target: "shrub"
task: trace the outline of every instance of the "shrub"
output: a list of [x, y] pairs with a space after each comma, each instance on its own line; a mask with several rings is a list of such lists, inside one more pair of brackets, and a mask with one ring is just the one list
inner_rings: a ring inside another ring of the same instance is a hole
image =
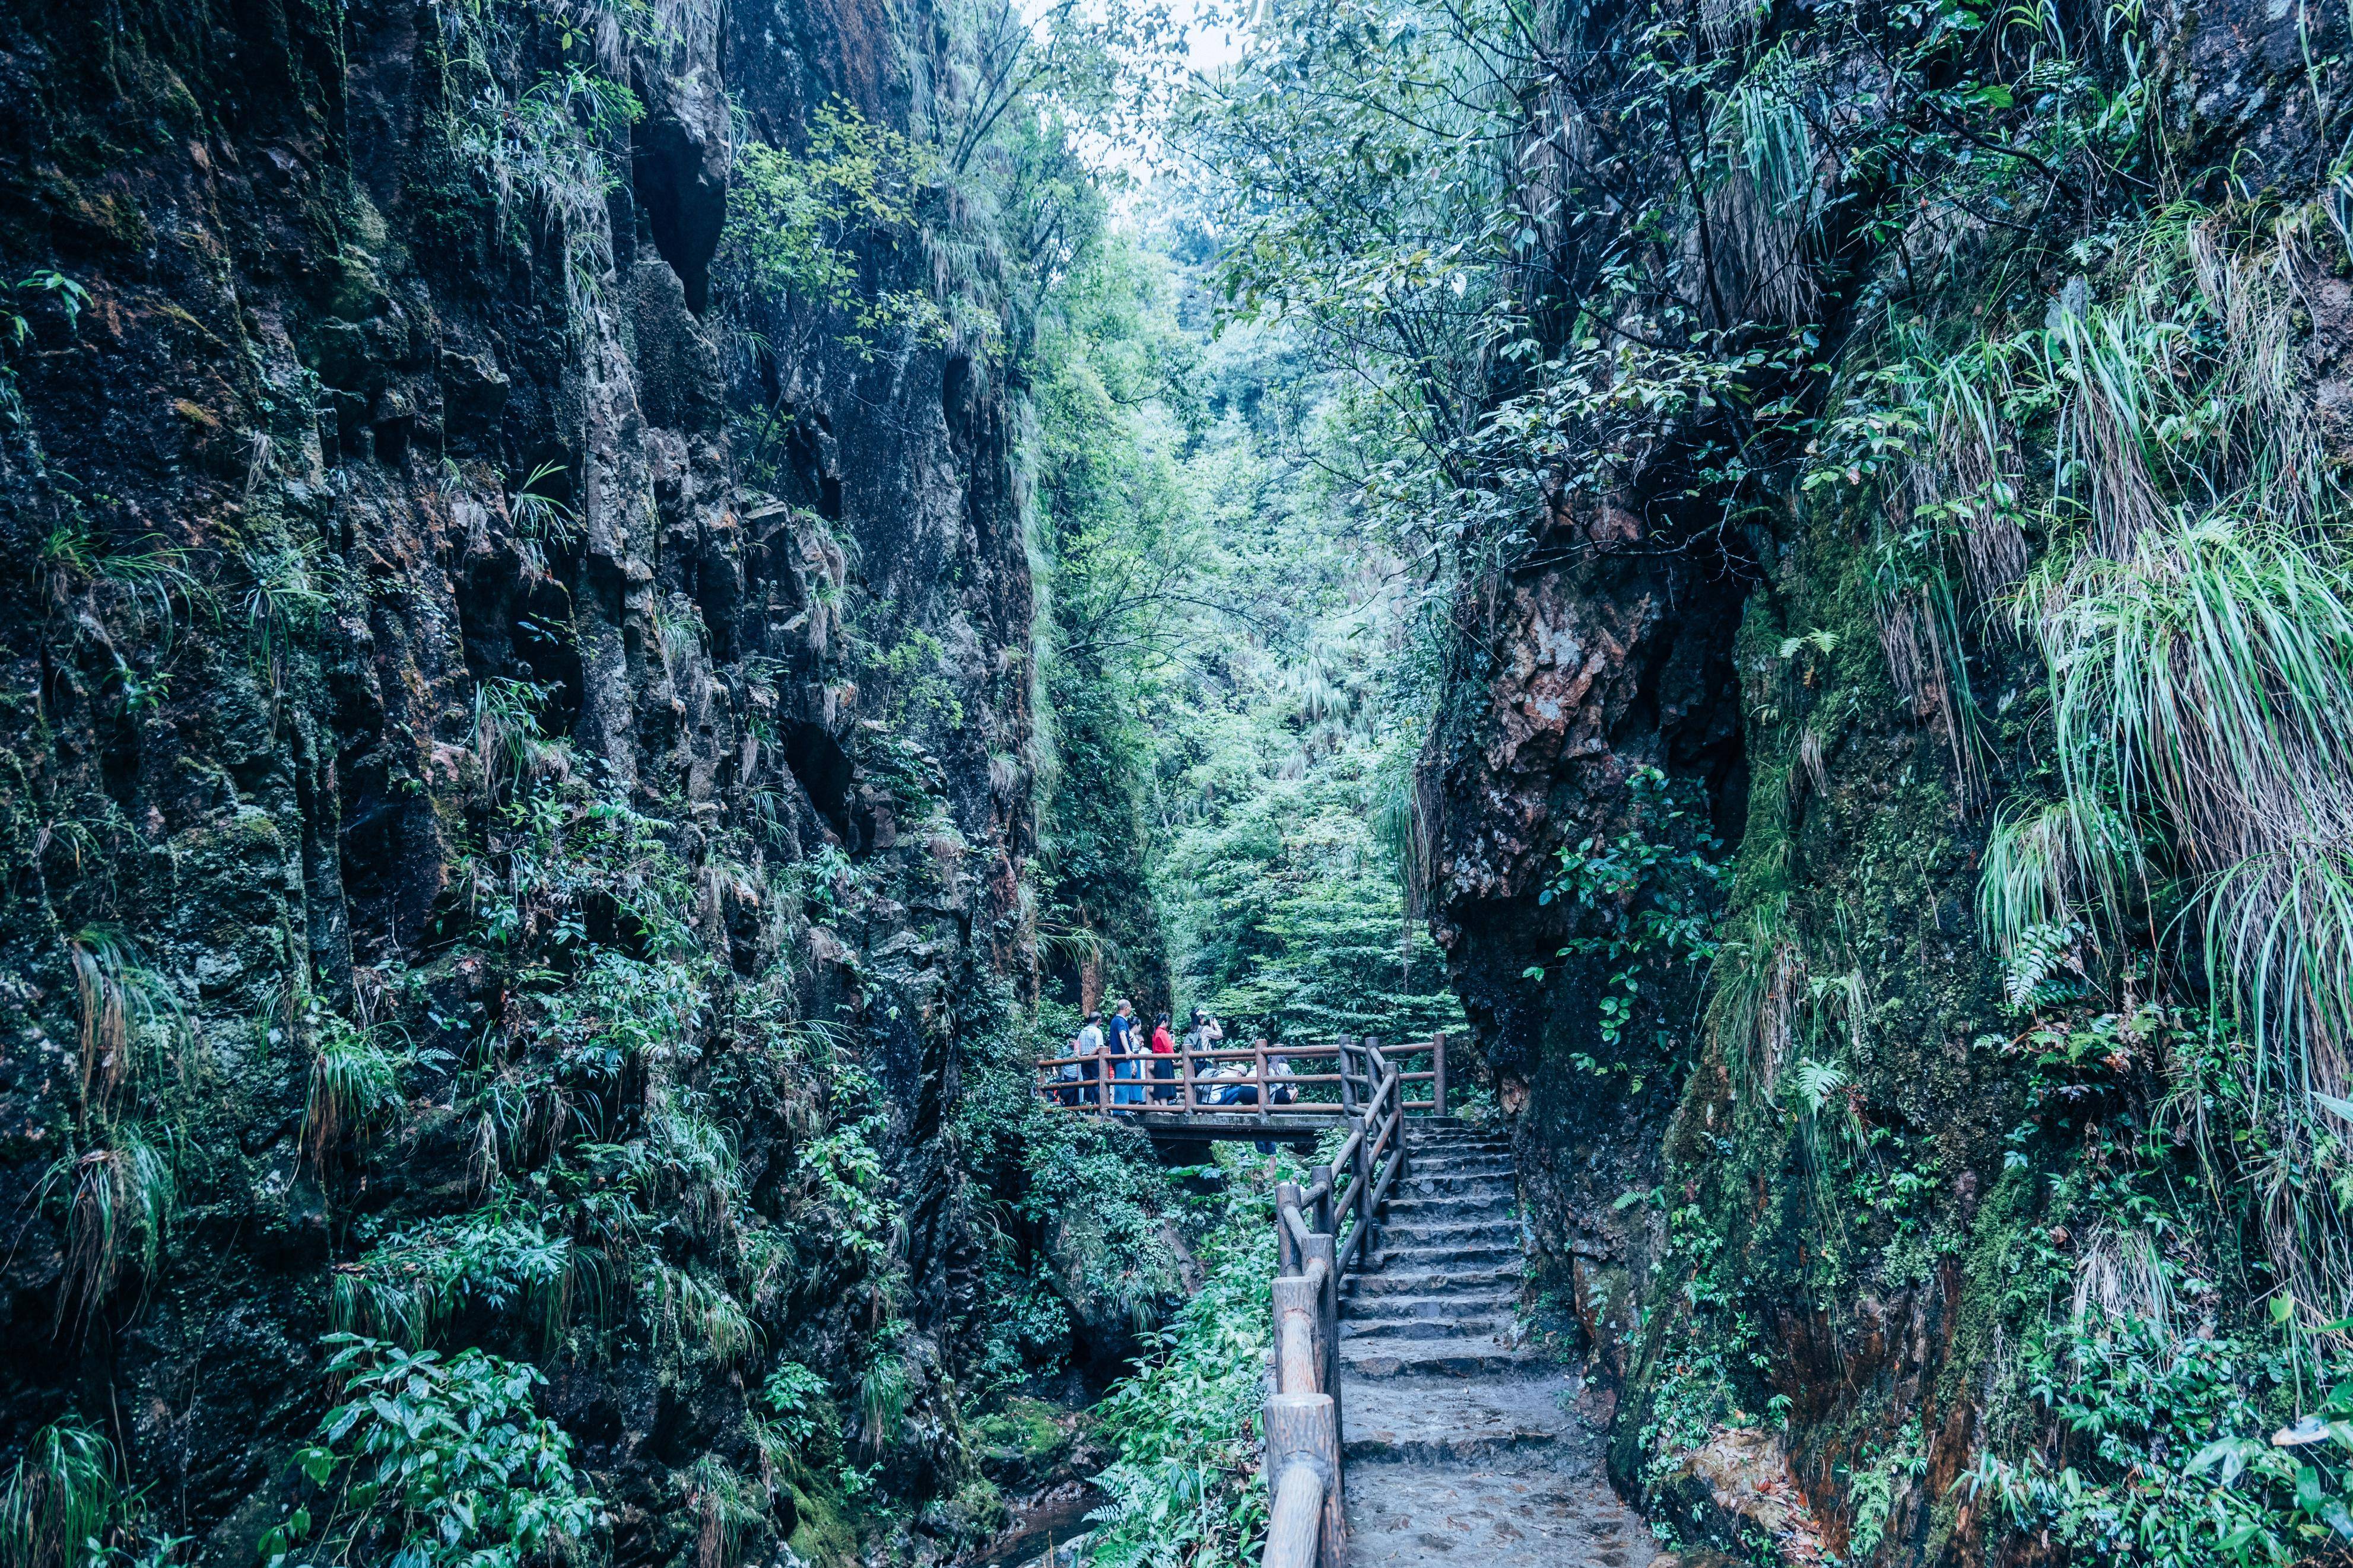
[[0, 1490], [0, 1568], [79, 1568], [113, 1515], [119, 1499], [112, 1447], [100, 1434], [69, 1415], [34, 1433]]
[[323, 1519], [299, 1506], [262, 1541], [262, 1556], [275, 1568], [297, 1543], [317, 1537], [320, 1558], [390, 1563], [394, 1568], [521, 1568], [585, 1540], [601, 1522], [601, 1505], [574, 1470], [569, 1436], [533, 1408], [533, 1392], [545, 1381], [535, 1369], [470, 1348], [448, 1359], [348, 1334], [332, 1334], [324, 1342], [336, 1348], [326, 1371], [343, 1381], [343, 1400], [323, 1418], [316, 1443], [298, 1454], [300, 1468], [319, 1489]]

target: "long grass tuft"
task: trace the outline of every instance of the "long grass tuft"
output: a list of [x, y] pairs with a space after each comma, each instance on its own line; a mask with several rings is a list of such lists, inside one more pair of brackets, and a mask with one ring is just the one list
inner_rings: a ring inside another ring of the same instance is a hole
[[2081, 923], [2099, 936], [2111, 939], [2121, 932], [2132, 900], [2145, 892], [2151, 873], [2126, 823], [2100, 800], [2071, 796], [2036, 808], [2006, 805], [1998, 813], [1982, 855], [1978, 905], [1980, 930], [1989, 945], [2006, 961], [2016, 956], [2031, 933]]
[[118, 1124], [107, 1129], [106, 1142], [58, 1160], [43, 1184], [63, 1190], [66, 1204], [62, 1277], [56, 1307], [55, 1331], [61, 1331], [69, 1317], [83, 1321], [116, 1292], [126, 1261], [135, 1261], [142, 1282], [153, 1279], [176, 1205], [176, 1184], [171, 1159], [134, 1125]]
[[112, 1447], [103, 1436], [71, 1415], [37, 1430], [19, 1455], [0, 1492], [0, 1568], [79, 1568], [86, 1561], [98, 1561], [90, 1544], [101, 1539], [121, 1502]]
[[365, 1130], [379, 1122], [400, 1103], [397, 1058], [376, 1041], [374, 1031], [359, 1029], [340, 1017], [322, 1014], [318, 1024], [318, 1047], [312, 1063], [301, 1135], [301, 1149], [315, 1169], [323, 1166], [328, 1153], [350, 1132]]
[[135, 1051], [142, 1037], [175, 1042], [185, 1034], [186, 1019], [170, 984], [142, 965], [136, 945], [123, 933], [110, 927], [93, 926], [79, 931], [67, 942], [74, 975], [78, 1013], [80, 1096], [85, 1108], [103, 1107], [132, 1076], [137, 1066]]

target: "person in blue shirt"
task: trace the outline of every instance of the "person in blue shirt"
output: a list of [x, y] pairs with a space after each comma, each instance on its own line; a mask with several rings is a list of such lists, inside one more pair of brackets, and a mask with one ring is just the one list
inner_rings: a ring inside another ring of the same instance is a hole
[[1106, 1030], [1103, 1056], [1112, 1063], [1113, 1100], [1115, 1107], [1141, 1105], [1145, 1096], [1141, 1081], [1143, 1066], [1138, 1058], [1141, 1044], [1130, 1003], [1123, 1000], [1116, 1003]]

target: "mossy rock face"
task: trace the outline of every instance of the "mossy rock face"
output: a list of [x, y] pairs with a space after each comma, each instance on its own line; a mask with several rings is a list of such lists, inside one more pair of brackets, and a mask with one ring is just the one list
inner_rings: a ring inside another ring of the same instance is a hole
[[[626, 1205], [603, 1160], [670, 1125], [712, 1131], [680, 1223], [603, 1251], [573, 1311], [522, 1325], [509, 1294], [439, 1336], [535, 1362], [626, 1562], [690, 1561], [718, 1503], [731, 1559], [769, 1562], [773, 1524], [808, 1564], [848, 1567], [928, 1502], [946, 1541], [995, 1528], [1004, 1503], [970, 1458], [945, 1382], [927, 1375], [916, 1440], [850, 1498], [829, 1403], [809, 1451], [783, 1465], [756, 1391], [786, 1352], [833, 1373], [872, 1365], [886, 1325], [947, 1321], [963, 1262], [992, 1247], [957, 1205], [953, 1044], [1009, 1020], [1029, 968], [1018, 910], [1032, 787], [991, 767], [1031, 750], [1028, 690], [1004, 679], [1033, 644], [1008, 379], [930, 349], [883, 376], [822, 331], [780, 359], [811, 454], [778, 469], [733, 446], [722, 403], [766, 411], [769, 395], [708, 357], [665, 261], [659, 318], [574, 270], [593, 249], [625, 279], [655, 175], [604, 189], [550, 232], [528, 190], [508, 193], [460, 125], [483, 82], [448, 75], [448, 38], [302, 0], [252, 49], [44, 9], [0, 42], [0, 63], [43, 83], [22, 114], [28, 163], [0, 172], [0, 321], [26, 321], [1, 369], [0, 533], [28, 571], [0, 583], [0, 828], [12, 865], [0, 904], [0, 1204], [28, 1234], [0, 1267], [22, 1333], [0, 1351], [0, 1444], [78, 1411], [174, 1409], [184, 1438], [112, 1431], [124, 1493], [159, 1499], [153, 1524], [242, 1563], [289, 1507], [284, 1461], [331, 1401], [317, 1372], [332, 1294], [378, 1247], [486, 1209]], [[120, 1123], [170, 1147], [179, 1201], [156, 1264], [132, 1273], [90, 1331], [137, 1348], [84, 1358], [51, 1343], [69, 1206], [47, 1182], [70, 1137]], [[877, 124], [904, 126], [907, 109], [805, 62], [781, 41], [830, 29], [831, 0], [790, 0], [723, 51], [709, 34], [613, 81], [664, 108], [748, 92], [778, 127], [849, 89]], [[921, 1247], [868, 1254], [836, 1246], [839, 1194], [797, 1175], [827, 1079], [791, 1026], [844, 1016], [823, 1054], [871, 1078], [855, 1153], [875, 1205], [923, 1216]], [[536, 867], [596, 890], [565, 907], [479, 898], [508, 798], [485, 767], [485, 695], [530, 689], [533, 784], [554, 826]], [[860, 889], [832, 920], [824, 972], [799, 963], [809, 914], [792, 876], [834, 832], [768, 739], [836, 752]], [[91, 1093], [80, 1060], [78, 975], [120, 944], [111, 1000], [137, 1060]], [[328, 1132], [324, 1018], [369, 1037], [365, 1115]], [[919, 658], [851, 668], [848, 561], [899, 574], [860, 606]], [[512, 105], [562, 53], [543, 27], [486, 52]], [[1028, 1412], [1001, 1436], [1014, 1474], [1068, 1462], [1070, 1433]], [[657, 1264], [714, 1333], [624, 1309]], [[579, 1049], [596, 1055], [600, 1111], [570, 1114]], [[770, 763], [758, 803], [730, 783], [750, 747]], [[780, 503], [757, 542], [737, 527], [751, 493]], [[550, 533], [511, 504], [527, 489], [564, 519]], [[797, 1483], [773, 1497], [744, 1478], [781, 1468]], [[610, 973], [615, 990], [584, 1003], [581, 976]], [[814, 618], [805, 560], [833, 596]]]
[[790, 1490], [796, 1522], [786, 1540], [790, 1549], [805, 1563], [816, 1568], [846, 1568], [858, 1561], [857, 1537], [834, 1499], [794, 1486]]
[[990, 1479], [1002, 1486], [1014, 1487], [1046, 1476], [1069, 1455], [1076, 1436], [1078, 1422], [1050, 1402], [1027, 1395], [1009, 1399], [1000, 1411], [978, 1418], [972, 1426], [984, 1467]]

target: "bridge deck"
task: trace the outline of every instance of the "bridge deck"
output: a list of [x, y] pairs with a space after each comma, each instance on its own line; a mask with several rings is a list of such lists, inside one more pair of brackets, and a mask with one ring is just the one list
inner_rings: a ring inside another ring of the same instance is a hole
[[[1369, 1039], [1325, 1045], [1276, 1046], [1259, 1041], [1241, 1047], [1189, 1048], [1180, 1046], [1172, 1053], [1077, 1054], [1039, 1058], [1037, 1092], [1049, 1108], [1077, 1115], [1119, 1116], [1159, 1136], [1261, 1141], [1319, 1136], [1335, 1127], [1348, 1128], [1374, 1095]], [[1396, 1044], [1382, 1053], [1398, 1098], [1411, 1085], [1429, 1085], [1429, 1099], [1393, 1100], [1404, 1113], [1447, 1114], [1446, 1037], [1441, 1034], [1425, 1042]]]

